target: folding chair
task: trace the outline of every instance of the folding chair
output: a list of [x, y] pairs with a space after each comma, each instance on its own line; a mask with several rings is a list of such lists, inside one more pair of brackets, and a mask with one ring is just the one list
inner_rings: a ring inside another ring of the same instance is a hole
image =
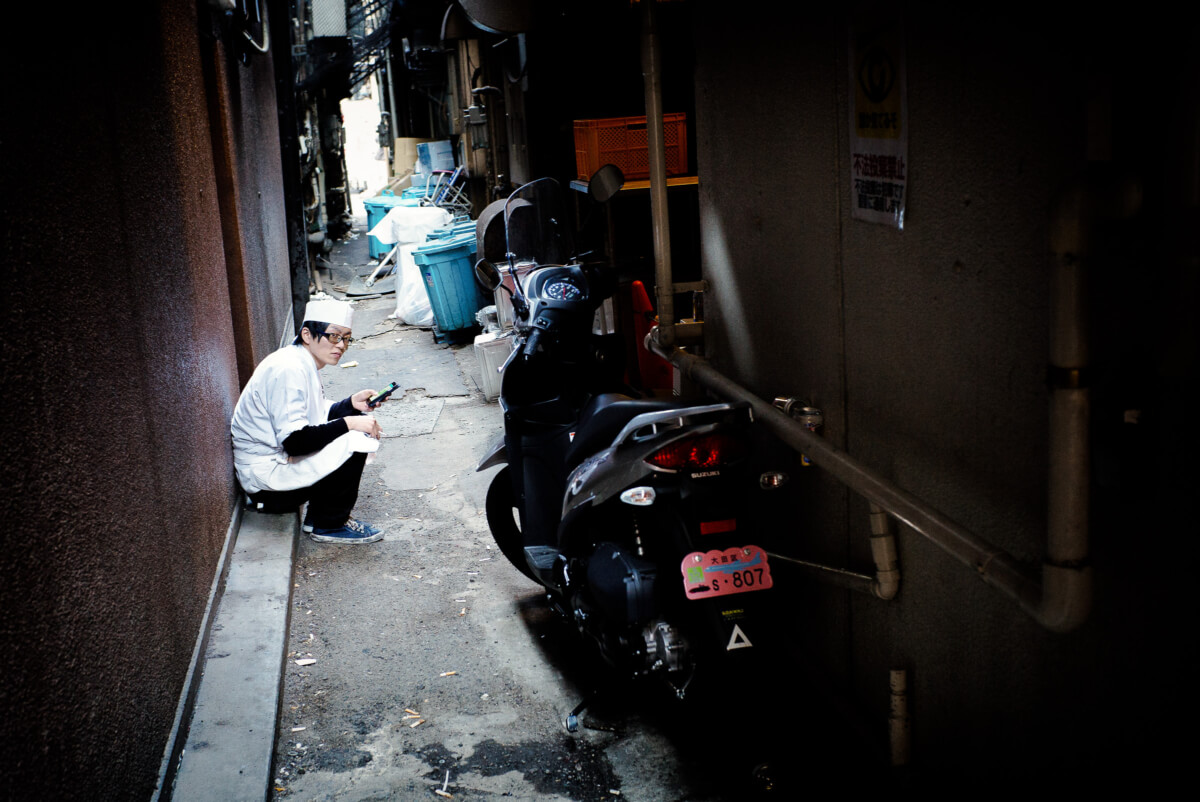
[[421, 199], [421, 206], [436, 206], [445, 209], [457, 218], [470, 217], [471, 204], [466, 194], [465, 180], [467, 175], [464, 167], [460, 165], [454, 171], [438, 170], [433, 172], [428, 183], [425, 197]]

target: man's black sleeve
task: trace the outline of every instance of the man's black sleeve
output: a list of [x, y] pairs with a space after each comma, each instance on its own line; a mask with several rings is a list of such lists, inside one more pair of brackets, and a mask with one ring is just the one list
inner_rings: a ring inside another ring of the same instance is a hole
[[282, 443], [284, 449], [289, 456], [299, 456], [315, 453], [350, 430], [344, 419], [350, 415], [359, 415], [363, 414], [354, 407], [351, 398], [347, 398], [333, 404], [328, 415], [328, 422], [324, 424], [307, 426], [292, 433]]
[[363, 414], [353, 406], [352, 399], [348, 397], [334, 404], [333, 404], [328, 414], [327, 419], [331, 421], [351, 415], [359, 415]]
[[307, 426], [292, 433], [283, 441], [282, 445], [288, 456], [300, 456], [310, 454], [320, 450], [337, 438], [349, 431], [349, 427], [344, 419], [340, 418], [323, 424]]

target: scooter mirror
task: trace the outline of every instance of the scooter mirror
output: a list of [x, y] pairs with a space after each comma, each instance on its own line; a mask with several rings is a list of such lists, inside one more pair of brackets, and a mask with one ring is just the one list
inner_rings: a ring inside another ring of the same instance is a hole
[[624, 177], [622, 172], [617, 166], [610, 163], [603, 166], [592, 175], [588, 183], [588, 194], [595, 201], [602, 204], [606, 203], [620, 191], [624, 183]]
[[494, 292], [502, 283], [502, 277], [497, 267], [491, 262], [485, 259], [481, 259], [476, 264], [474, 270], [476, 280], [480, 286], [484, 288], [487, 292]]

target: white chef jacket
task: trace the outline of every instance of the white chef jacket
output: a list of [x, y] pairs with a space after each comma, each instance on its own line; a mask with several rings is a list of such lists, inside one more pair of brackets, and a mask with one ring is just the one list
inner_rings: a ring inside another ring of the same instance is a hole
[[288, 345], [267, 356], [257, 368], [239, 397], [231, 421], [234, 465], [239, 481], [246, 492], [252, 494], [262, 490], [285, 491], [311, 486], [338, 468], [355, 452], [375, 452], [380, 442], [362, 432], [348, 431], [314, 454], [289, 457], [283, 447], [283, 441], [294, 432], [307, 426], [325, 423], [333, 403], [325, 399], [314, 358], [302, 345]]

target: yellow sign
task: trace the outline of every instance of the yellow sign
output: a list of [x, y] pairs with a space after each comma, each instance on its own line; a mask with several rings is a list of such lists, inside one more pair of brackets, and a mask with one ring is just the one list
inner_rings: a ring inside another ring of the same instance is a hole
[[857, 136], [864, 138], [898, 139], [902, 136], [903, 122], [902, 93], [899, 72], [900, 45], [898, 33], [893, 29], [880, 35], [858, 53], [855, 76], [855, 87], [856, 97], [854, 121]]

